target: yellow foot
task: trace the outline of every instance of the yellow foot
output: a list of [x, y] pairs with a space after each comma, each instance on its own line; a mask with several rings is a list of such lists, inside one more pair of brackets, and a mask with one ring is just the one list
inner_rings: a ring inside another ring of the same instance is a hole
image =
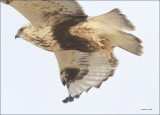
[[98, 45], [103, 49], [105, 49], [105, 47], [101, 42], [97, 42]]
[[112, 58], [109, 59], [109, 61], [112, 67], [116, 66], [117, 64], [117, 60], [116, 59], [112, 57]]
[[117, 64], [117, 61], [115, 57], [114, 59], [113, 53], [112, 55], [113, 49], [115, 47], [112, 47], [107, 54], [107, 56], [111, 65], [114, 66], [118, 65]]

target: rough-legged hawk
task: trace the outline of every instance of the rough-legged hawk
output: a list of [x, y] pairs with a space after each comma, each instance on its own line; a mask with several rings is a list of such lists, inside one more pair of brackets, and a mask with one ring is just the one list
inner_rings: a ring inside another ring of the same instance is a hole
[[134, 30], [135, 26], [127, 19], [125, 15], [121, 13], [119, 9], [115, 9], [105, 14], [98, 16], [92, 17], [88, 17], [83, 11], [79, 4], [74, 0], [22, 0], [18, 1], [14, 0], [2, 0], [2, 2], [11, 6], [17, 10], [32, 23], [24, 25], [20, 28], [15, 38], [20, 37], [29, 42], [41, 48], [55, 53], [57, 59], [59, 64], [60, 71], [60, 75], [63, 85], [66, 85], [69, 95], [63, 102], [68, 102], [72, 101], [80, 96], [82, 92], [87, 91], [93, 87], [100, 87], [103, 81], [107, 80], [111, 76], [114, 74], [115, 67], [117, 66], [117, 60], [112, 53], [115, 46], [119, 47], [138, 56], [142, 54], [142, 49], [141, 40], [135, 36], [126, 32], [122, 31], [123, 29], [128, 30]]

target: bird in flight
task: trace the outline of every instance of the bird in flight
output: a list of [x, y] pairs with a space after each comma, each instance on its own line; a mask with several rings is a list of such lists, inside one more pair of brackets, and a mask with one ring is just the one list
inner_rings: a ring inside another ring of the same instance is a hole
[[141, 40], [135, 36], [129, 33], [124, 32], [123, 30], [127, 30], [131, 31], [135, 29], [135, 26], [127, 19], [125, 15], [121, 13], [119, 9], [115, 9], [105, 14], [97, 16], [91, 17], [85, 14], [83, 10], [76, 0], [22, 0], [18, 1], [14, 0], [2, 0], [1, 2], [11, 6], [21, 13], [25, 17], [32, 23], [28, 24], [21, 27], [15, 37], [17, 38], [19, 37], [45, 50], [49, 51], [54, 52], [58, 62], [60, 71], [60, 77], [63, 85], [67, 87], [68, 92], [69, 96], [63, 100], [64, 103], [71, 102], [76, 98], [77, 98], [84, 92], [88, 92], [90, 88], [94, 87], [99, 88], [103, 81], [105, 81], [111, 76], [113, 76], [115, 68], [118, 64], [118, 60], [116, 58], [113, 54], [113, 48], [117, 47], [121, 48], [129, 52], [139, 56], [142, 54], [142, 49]]

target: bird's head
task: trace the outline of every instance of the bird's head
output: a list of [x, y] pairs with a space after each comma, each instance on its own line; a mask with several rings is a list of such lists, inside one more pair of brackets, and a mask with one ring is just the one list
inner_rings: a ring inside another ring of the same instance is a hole
[[[20, 28], [15, 36], [15, 40], [17, 38], [21, 38], [27, 40], [28, 40], [28, 36], [31, 36], [28, 34], [33, 33], [33, 25], [29, 24], [27, 24], [25, 25]], [[31, 31], [32, 31], [32, 32], [31, 33]]]

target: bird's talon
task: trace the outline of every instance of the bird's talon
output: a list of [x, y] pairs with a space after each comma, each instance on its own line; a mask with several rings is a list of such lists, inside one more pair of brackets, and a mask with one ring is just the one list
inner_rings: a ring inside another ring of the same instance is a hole
[[111, 59], [109, 59], [110, 64], [113, 65], [114, 63], [115, 62]]
[[109, 59], [109, 61], [112, 67], [113, 66], [116, 64], [116, 59], [112, 58], [114, 59]]

